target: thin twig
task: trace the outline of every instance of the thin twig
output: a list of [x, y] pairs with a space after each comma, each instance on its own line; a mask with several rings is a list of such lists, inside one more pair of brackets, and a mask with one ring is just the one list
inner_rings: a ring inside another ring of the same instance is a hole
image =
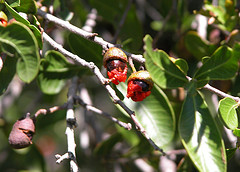
[[227, 97], [231, 98], [237, 102], [240, 102], [240, 98], [238, 97], [232, 96], [226, 93], [222, 92], [222, 91], [217, 89], [213, 87], [208, 84], [206, 84], [203, 88], [213, 93], [214, 93], [223, 98]]
[[[211, 92], [216, 94], [217, 95], [222, 98], [228, 97], [231, 98], [237, 102], [240, 103], [240, 98], [238, 97], [232, 96], [226, 93], [225, 93], [222, 91], [216, 88], [215, 88], [208, 84], [207, 84], [202, 88], [205, 89]], [[185, 77], [190, 81], [192, 80], [192, 78], [188, 76]]]
[[136, 69], [134, 65], [133, 61], [131, 57], [129, 57], [128, 60], [128, 62], [134, 74], [135, 71], [136, 73]]
[[67, 105], [68, 104], [64, 104], [61, 106], [56, 106], [46, 109], [40, 109], [36, 112], [34, 116], [35, 116], [36, 119], [39, 115], [43, 114], [44, 115], [46, 115], [48, 113], [53, 113], [59, 110], [66, 109]]
[[[116, 46], [115, 45], [102, 39], [101, 37], [95, 36], [98, 34], [94, 33], [90, 33], [85, 31], [84, 30], [77, 27], [71, 24], [70, 23], [60, 19], [54, 16], [39, 9], [38, 8], [37, 14], [41, 16], [47, 20], [54, 23], [59, 26], [60, 26], [65, 29], [69, 30], [69, 31], [74, 33], [84, 38], [94, 42], [102, 46], [103, 48], [104, 49], [112, 47]], [[128, 52], [124, 51], [127, 56], [130, 57], [131, 57], [136, 61], [142, 64], [143, 63], [145, 63], [145, 60], [142, 55], [138, 55], [132, 54]]]
[[128, 130], [131, 130], [132, 128], [131, 124], [129, 123], [125, 123], [113, 117], [109, 114], [93, 106], [87, 104], [79, 97], [77, 97], [73, 98], [77, 101], [75, 102], [81, 105], [86, 108], [86, 110], [94, 112], [108, 119], [109, 119], [117, 124], [122, 127]]

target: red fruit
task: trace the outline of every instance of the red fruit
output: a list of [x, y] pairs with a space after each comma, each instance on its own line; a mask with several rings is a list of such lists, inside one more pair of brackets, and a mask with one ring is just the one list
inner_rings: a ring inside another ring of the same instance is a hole
[[9, 143], [13, 148], [18, 149], [24, 148], [27, 147], [32, 144], [32, 139], [35, 132], [35, 125], [33, 119], [30, 118], [30, 114], [27, 114], [25, 118], [21, 119], [20, 119], [14, 124], [11, 132], [9, 136]]
[[6, 27], [8, 23], [8, 21], [7, 23], [8, 19], [6, 15], [3, 11], [0, 11], [0, 25], [3, 25], [1, 26]]
[[129, 98], [130, 96], [132, 100], [135, 101], [135, 102], [144, 100], [145, 98], [151, 94], [151, 90], [153, 86], [153, 82], [148, 72], [146, 71], [137, 71], [139, 72], [132, 73], [128, 80], [127, 97]]
[[107, 73], [112, 82], [117, 85], [120, 83], [118, 82], [125, 82], [125, 81], [127, 77], [127, 57], [125, 53], [121, 50], [120, 49], [115, 47], [112, 47], [108, 49], [108, 50], [105, 54], [103, 60], [103, 64], [106, 69], [107, 67]]
[[0, 19], [0, 25], [3, 25], [1, 26], [6, 27], [7, 25], [8, 24], [6, 20]]

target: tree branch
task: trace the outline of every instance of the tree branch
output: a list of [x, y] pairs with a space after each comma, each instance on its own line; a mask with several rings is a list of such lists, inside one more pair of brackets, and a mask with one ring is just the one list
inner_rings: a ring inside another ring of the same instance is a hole
[[43, 114], [44, 115], [46, 115], [48, 113], [53, 113], [59, 110], [66, 109], [67, 105], [68, 104], [64, 104], [61, 106], [56, 106], [46, 109], [40, 109], [36, 112], [34, 116], [35, 116], [36, 119], [39, 115]]
[[109, 119], [117, 124], [122, 127], [128, 130], [131, 130], [132, 128], [131, 124], [129, 123], [125, 123], [113, 117], [109, 114], [93, 106], [86, 104], [81, 98], [76, 96], [74, 99], [77, 101], [75, 102], [81, 105], [85, 108], [86, 108], [86, 110], [94, 112], [97, 114], [98, 114], [108, 119]]
[[105, 78], [101, 73], [97, 66], [92, 62], [88, 62], [74, 54], [66, 50], [60, 45], [57, 43], [44, 32], [43, 33], [43, 39], [45, 40], [56, 49], [64, 55], [72, 59], [77, 62], [81, 65], [90, 69], [96, 76], [101, 83], [106, 89], [112, 98], [114, 103], [118, 104], [127, 112], [134, 122], [136, 126], [143, 135], [155, 149], [160, 151], [164, 156], [165, 154], [162, 149], [157, 146], [148, 135], [144, 128], [141, 125], [137, 119], [134, 112], [127, 107], [120, 99], [117, 95], [115, 91], [108, 83], [108, 79]]
[[70, 88], [69, 87], [68, 97], [67, 110], [66, 117], [67, 125], [65, 133], [67, 136], [68, 152], [70, 159], [70, 165], [71, 171], [76, 172], [80, 171], [79, 170], [79, 168], [77, 164], [76, 157], [75, 149], [76, 147], [74, 136], [74, 129], [76, 125], [76, 119], [74, 115], [73, 104], [74, 106], [74, 96], [76, 92], [77, 89], [78, 77], [73, 77], [72, 82], [72, 84]]
[[[102, 39], [101, 37], [97, 37], [96, 35], [98, 34], [94, 33], [90, 33], [71, 24], [70, 23], [60, 19], [54, 16], [39, 9], [38, 8], [37, 14], [41, 16], [47, 20], [54, 23], [59, 26], [60, 26], [65, 29], [78, 35], [84, 38], [94, 42], [100, 45], [105, 49], [108, 47], [114, 47], [115, 45]], [[142, 55], [138, 55], [132, 54], [128, 52], [124, 51], [125, 52], [127, 56], [131, 57], [136, 61], [140, 63], [145, 63], [145, 60]]]

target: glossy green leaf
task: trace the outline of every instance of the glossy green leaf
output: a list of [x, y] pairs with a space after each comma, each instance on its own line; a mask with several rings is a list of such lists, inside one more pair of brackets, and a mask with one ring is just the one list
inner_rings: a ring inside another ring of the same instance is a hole
[[99, 67], [103, 66], [102, 65], [103, 58], [102, 54], [102, 50], [101, 46], [97, 44], [83, 38], [75, 34], [70, 33], [68, 37], [69, 47], [70, 45], [71, 51], [75, 54], [76, 54], [82, 58], [89, 62], [93, 62]]
[[42, 49], [42, 40], [41, 33], [38, 28], [34, 25], [32, 25], [29, 21], [25, 19], [21, 16], [10, 6], [5, 2], [5, 5], [7, 9], [16, 20], [17, 21], [22, 23], [31, 29], [31, 30], [34, 34], [37, 40], [39, 48]]
[[233, 56], [232, 49], [226, 46], [221, 46], [223, 47], [218, 48], [215, 52], [199, 69], [195, 74], [194, 78], [198, 80], [222, 80], [229, 79], [235, 76], [238, 69], [238, 58], [237, 60], [236, 56]]
[[188, 94], [183, 104], [182, 109], [180, 116], [179, 122], [179, 126], [178, 130], [179, 130], [180, 137], [184, 146], [193, 162], [200, 172], [204, 172], [215, 171], [222, 172], [226, 172], [226, 157], [224, 144], [219, 131], [215, 122], [213, 118], [210, 113], [206, 104], [198, 92], [193, 92], [192, 90], [191, 94]]
[[1, 95], [7, 90], [8, 86], [12, 80], [16, 72], [16, 66], [17, 58], [13, 57], [11, 57], [7, 56], [5, 61], [4, 62], [3, 67], [0, 72], [0, 95]]
[[[170, 104], [168, 99], [162, 90], [156, 86], [154, 86], [151, 95], [142, 101], [140, 102], [135, 102], [130, 99], [132, 98], [127, 98], [125, 97], [123, 101], [131, 110], [135, 111], [136, 116], [139, 121], [149, 135], [152, 140], [160, 147], [165, 146], [173, 139], [175, 132], [175, 118], [173, 110]], [[117, 86], [120, 91], [121, 91], [123, 95], [126, 95], [126, 85], [127, 84], [121, 83]], [[125, 111], [124, 111], [117, 105], [122, 112], [128, 116]]]
[[226, 149], [227, 160], [229, 163], [229, 161], [234, 155], [237, 149], [238, 148], [229, 148], [231, 149]]
[[238, 116], [236, 110], [237, 107], [238, 109], [238, 103], [234, 100], [230, 98], [227, 97], [221, 100], [220, 99], [219, 106], [219, 115], [222, 122], [227, 128], [233, 130], [238, 127]]
[[7, 47], [11, 47], [11, 52], [14, 48], [15, 53], [17, 53], [19, 58], [18, 57], [17, 68], [17, 73], [21, 80], [28, 83], [32, 81], [36, 76], [38, 72], [39, 68], [39, 56], [37, 42], [34, 36], [30, 30], [26, 26], [21, 23], [16, 22], [4, 28], [0, 26], [0, 43], [4, 45], [7, 45]]
[[36, 3], [34, 0], [20, 0], [20, 6], [16, 7], [17, 11], [26, 13], [35, 14], [37, 12], [37, 8]]
[[238, 137], [240, 137], [240, 129], [239, 128], [235, 128], [237, 129], [234, 129], [233, 134]]
[[204, 40], [199, 36], [197, 32], [191, 31], [187, 33], [187, 34], [184, 38], [184, 40], [186, 47], [190, 53], [191, 52], [199, 61], [200, 59], [201, 61], [202, 57], [211, 55], [214, 51], [216, 48], [216, 46], [211, 44], [205, 40]]
[[158, 85], [163, 88], [172, 88], [183, 87], [188, 81], [184, 73], [171, 61], [169, 57], [164, 51], [160, 50], [153, 50], [152, 47], [152, 38], [148, 35], [146, 35], [144, 39], [145, 44], [144, 48], [145, 48], [144, 56], [146, 60], [145, 64], [147, 69], [149, 72], [154, 82]]
[[40, 72], [39, 73], [37, 80], [38, 80], [38, 84], [42, 92], [46, 94], [56, 94], [60, 92], [65, 85], [67, 80], [75, 75], [83, 69], [78, 66], [71, 64], [70, 64], [62, 54], [56, 51], [51, 50], [47, 52], [46, 51], [45, 58], [41, 60]]

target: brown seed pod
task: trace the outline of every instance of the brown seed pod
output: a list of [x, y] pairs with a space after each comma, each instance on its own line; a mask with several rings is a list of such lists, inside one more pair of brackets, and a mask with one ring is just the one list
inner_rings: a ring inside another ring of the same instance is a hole
[[27, 147], [32, 144], [32, 139], [35, 132], [35, 124], [33, 119], [31, 118], [29, 112], [24, 118], [17, 120], [13, 126], [12, 130], [9, 136], [9, 143], [13, 148], [18, 149], [24, 148]]
[[148, 71], [142, 70], [135, 72], [130, 75], [127, 82], [129, 83], [130, 81], [137, 80], [142, 81], [148, 84], [148, 89], [146, 90], [151, 90], [153, 86], [153, 84], [154, 84], [152, 79]]
[[125, 63], [127, 63], [128, 62], [126, 54], [120, 49], [115, 47], [111, 47], [111, 49], [110, 47], [104, 55], [103, 60], [103, 64], [106, 69], [107, 67], [107, 63], [111, 60], [119, 60]]

